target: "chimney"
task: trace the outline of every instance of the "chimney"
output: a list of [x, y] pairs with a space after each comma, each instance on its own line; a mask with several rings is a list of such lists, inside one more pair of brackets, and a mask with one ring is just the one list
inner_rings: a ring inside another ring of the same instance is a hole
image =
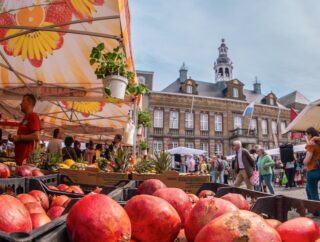
[[179, 79], [180, 77], [180, 82], [184, 82], [187, 78], [187, 74], [188, 70], [184, 62], [183, 63], [183, 64], [179, 71], [180, 72], [180, 76]]
[[259, 82], [257, 77], [255, 77], [255, 81], [253, 85], [254, 89], [253, 88], [254, 92], [254, 93], [259, 94], [261, 94], [261, 83]]

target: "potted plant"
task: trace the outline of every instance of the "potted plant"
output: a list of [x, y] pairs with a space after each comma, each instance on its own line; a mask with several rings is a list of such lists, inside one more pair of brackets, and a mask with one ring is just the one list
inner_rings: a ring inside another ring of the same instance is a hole
[[141, 141], [140, 143], [140, 147], [143, 155], [147, 155], [147, 147], [148, 149], [147, 141]]
[[138, 83], [134, 83], [132, 82], [127, 85], [126, 94], [130, 95], [137, 96], [149, 93], [150, 91], [150, 89], [144, 84]]
[[120, 99], [124, 99], [125, 94], [127, 89], [128, 82], [132, 82], [134, 78], [134, 73], [128, 70], [128, 66], [126, 63], [126, 59], [124, 53], [120, 52], [120, 47], [115, 48], [110, 52], [106, 52], [105, 49], [104, 43], [100, 43], [95, 47], [93, 47], [90, 56], [90, 64], [92, 65], [96, 64], [96, 68], [95, 73], [98, 79], [102, 79], [105, 90], [105, 95]]
[[139, 111], [138, 114], [138, 132], [136, 132], [140, 135], [142, 135], [142, 129], [143, 127], [147, 128], [151, 128], [152, 124], [151, 118], [151, 114], [149, 112], [145, 111]]

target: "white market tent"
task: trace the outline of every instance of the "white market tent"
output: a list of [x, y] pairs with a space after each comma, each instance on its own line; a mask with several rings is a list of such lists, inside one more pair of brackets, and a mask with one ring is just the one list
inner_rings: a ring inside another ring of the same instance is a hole
[[133, 105], [130, 99], [118, 104], [104, 98], [102, 81], [97, 79], [94, 73], [94, 67], [89, 64], [89, 56], [92, 48], [99, 43], [104, 43], [107, 51], [119, 46], [126, 56], [129, 69], [134, 72], [134, 67], [130, 37], [130, 14], [127, 0], [102, 0], [86, 1], [88, 4], [79, 4], [75, 1], [64, 0], [52, 1], [41, 0], [37, 1], [31, 0], [17, 1], [5, 0], [0, 2], [1, 11], [0, 18], [0, 69], [0, 111], [3, 122], [20, 122], [22, 115], [19, 106], [23, 95], [27, 93], [33, 93], [38, 100], [35, 110], [39, 114], [44, 130], [49, 132], [56, 127], [60, 127], [74, 136], [78, 135], [82, 138], [93, 135], [95, 139], [112, 138], [115, 133], [122, 133], [128, 118], [128, 112]]
[[283, 133], [283, 134], [287, 133], [291, 131], [297, 131], [304, 132], [307, 128], [312, 127], [313, 127], [319, 131], [320, 131], [320, 99], [318, 100], [313, 102], [306, 106], [301, 112], [288, 126]]
[[178, 147], [174, 148], [166, 151], [172, 155], [176, 154], [185, 155], [202, 155], [206, 153], [207, 153], [207, 152], [203, 150], [195, 149], [184, 147]]

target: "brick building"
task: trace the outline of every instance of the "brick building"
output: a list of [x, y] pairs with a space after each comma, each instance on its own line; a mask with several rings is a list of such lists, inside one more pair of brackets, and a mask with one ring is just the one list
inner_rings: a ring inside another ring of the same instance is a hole
[[[241, 140], [245, 148], [251, 148], [256, 144], [260, 144], [267, 149], [275, 147], [280, 144], [289, 142], [289, 136], [281, 134], [290, 121], [290, 109], [279, 102], [277, 96], [272, 92], [265, 95], [261, 93], [261, 85], [256, 78], [252, 90], [246, 89], [240, 80], [233, 78], [233, 64], [228, 56], [228, 49], [223, 39], [219, 49], [219, 56], [214, 64], [215, 82], [205, 82], [188, 78], [188, 69], [184, 63], [180, 69], [179, 78], [161, 91], [152, 91], [143, 101], [143, 109], [148, 110], [153, 114], [153, 127], [148, 130], [147, 134], [148, 144], [152, 152], [169, 149], [174, 147], [181, 146], [206, 150], [210, 156], [215, 153], [227, 155], [232, 154], [231, 145], [235, 139]], [[251, 102], [255, 102], [254, 111], [249, 127], [250, 117], [243, 117], [242, 114], [247, 105]], [[152, 87], [152, 79], [145, 77], [144, 73], [152, 73], [137, 71], [139, 80], [143, 78], [146, 84]]]

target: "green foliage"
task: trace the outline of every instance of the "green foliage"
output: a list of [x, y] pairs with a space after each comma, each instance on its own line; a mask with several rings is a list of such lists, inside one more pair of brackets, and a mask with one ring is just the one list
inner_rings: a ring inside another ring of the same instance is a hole
[[170, 170], [172, 163], [171, 157], [169, 153], [163, 151], [161, 152], [157, 152], [155, 155], [155, 159], [153, 159], [153, 162], [155, 166], [155, 169], [156, 173], [162, 173], [168, 170]]
[[148, 146], [147, 141], [142, 141], [141, 140], [140, 145], [141, 150], [147, 150]]
[[126, 91], [127, 96], [128, 95], [132, 95], [137, 96], [149, 93], [150, 91], [150, 89], [144, 84], [138, 84], [130, 82], [129, 83], [127, 86]]
[[28, 163], [32, 165], [38, 166], [41, 165], [44, 155], [44, 153], [42, 149], [40, 148], [42, 147], [38, 147], [34, 149], [31, 154], [28, 160]]
[[128, 149], [126, 148], [118, 148], [116, 152], [112, 155], [109, 165], [115, 173], [116, 172], [125, 172], [128, 170], [129, 164]]
[[90, 65], [97, 64], [96, 68], [95, 73], [98, 79], [102, 79], [110, 75], [119, 75], [125, 77], [129, 80], [129, 82], [133, 80], [134, 78], [134, 73], [128, 70], [128, 66], [126, 63], [126, 58], [124, 53], [120, 52], [120, 48], [119, 47], [115, 48], [111, 52], [107, 52], [105, 49], [104, 43], [101, 43], [97, 45], [98, 46], [92, 48], [90, 56]]
[[109, 160], [105, 158], [101, 158], [98, 162], [98, 167], [100, 170], [107, 171], [108, 165], [109, 167], [110, 162]]
[[149, 112], [145, 111], [139, 111], [138, 114], [138, 125], [142, 125], [147, 128], [151, 128], [152, 126], [152, 121], [151, 114]]
[[139, 162], [134, 165], [134, 170], [138, 173], [147, 173], [152, 171], [153, 169], [154, 171], [155, 166], [154, 162], [151, 160], [143, 160]]

